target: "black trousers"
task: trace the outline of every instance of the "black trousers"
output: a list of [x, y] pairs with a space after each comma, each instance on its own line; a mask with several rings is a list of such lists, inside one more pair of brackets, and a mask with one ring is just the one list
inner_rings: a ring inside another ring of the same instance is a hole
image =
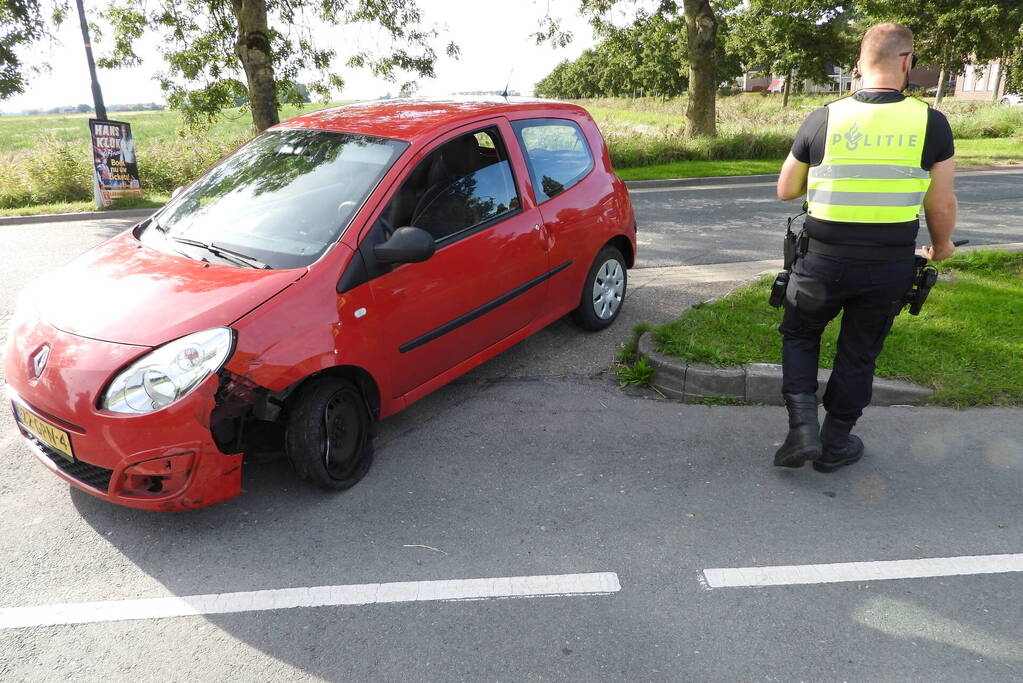
[[821, 335], [828, 323], [844, 310], [832, 373], [823, 398], [823, 404], [828, 413], [841, 420], [857, 420], [871, 400], [875, 364], [898, 311], [898, 302], [912, 286], [915, 270], [914, 258], [891, 261], [872, 261], [808, 253], [797, 260], [791, 274], [786, 296], [784, 317], [779, 329], [783, 337], [783, 393], [803, 394], [816, 393]]

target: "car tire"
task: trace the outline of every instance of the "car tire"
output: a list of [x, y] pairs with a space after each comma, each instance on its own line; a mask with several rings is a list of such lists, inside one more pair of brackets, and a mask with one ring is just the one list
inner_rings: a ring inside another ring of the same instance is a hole
[[364, 477], [372, 464], [371, 418], [363, 395], [355, 385], [344, 379], [329, 376], [312, 379], [300, 388], [289, 406], [285, 434], [286, 453], [296, 471], [301, 478], [321, 488], [333, 490], [348, 489]]
[[578, 307], [573, 311], [572, 316], [575, 323], [584, 329], [592, 331], [604, 329], [611, 325], [620, 313], [625, 299], [627, 284], [627, 265], [621, 252], [613, 246], [605, 246], [596, 257], [587, 275]]

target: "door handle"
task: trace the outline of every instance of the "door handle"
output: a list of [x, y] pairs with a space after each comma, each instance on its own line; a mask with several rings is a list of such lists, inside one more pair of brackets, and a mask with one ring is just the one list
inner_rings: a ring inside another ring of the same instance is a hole
[[541, 225], [539, 224], [535, 224], [533, 230], [536, 231], [540, 231], [541, 227]]

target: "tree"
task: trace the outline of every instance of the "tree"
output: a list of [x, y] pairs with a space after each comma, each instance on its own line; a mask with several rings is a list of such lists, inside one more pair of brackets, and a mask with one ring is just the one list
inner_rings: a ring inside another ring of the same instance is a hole
[[960, 73], [965, 63], [977, 58], [984, 61], [1009, 55], [1023, 25], [1023, 5], [1017, 0], [916, 0], [910, 4], [903, 0], [860, 0], [859, 7], [871, 21], [897, 21], [915, 33], [915, 48], [922, 62], [942, 69], [935, 105], [940, 104], [948, 74]]
[[975, 47], [974, 57], [981, 62], [997, 59], [1002, 65], [997, 74], [996, 82], [992, 88], [992, 101], [998, 101], [999, 82], [1006, 74], [1011, 62], [1010, 58], [1023, 42], [1023, 4], [1017, 0], [989, 0], [976, 9], [975, 17], [982, 28], [978, 35], [979, 39]]
[[684, 0], [690, 75], [689, 97], [687, 107], [688, 133], [695, 136], [716, 136], [716, 68], [718, 21], [709, 0]]
[[[24, 92], [27, 82], [23, 63], [17, 53], [18, 49], [25, 47], [47, 35], [49, 31], [41, 0], [0, 0], [0, 99], [5, 99], [13, 95]], [[61, 21], [66, 11], [66, 3], [60, 0], [52, 6], [49, 18], [58, 23]]]
[[565, 98], [612, 96], [659, 95], [663, 97], [676, 96], [684, 92], [688, 79], [684, 48], [680, 46], [679, 35], [684, 27], [679, 19], [641, 13], [631, 26], [620, 28], [612, 27], [606, 33], [607, 37], [591, 49], [587, 50], [575, 61], [565, 60], [535, 86], [535, 92], [542, 96]]
[[[667, 17], [684, 17], [686, 31], [686, 58], [689, 74], [688, 82], [689, 96], [686, 113], [688, 134], [698, 136], [716, 136], [716, 108], [718, 37], [718, 21], [711, 0], [683, 0], [681, 8], [676, 0], [658, 0], [656, 8], [651, 14]], [[618, 5], [634, 5], [641, 0], [579, 0], [580, 11], [590, 19], [591, 24], [598, 33], [606, 35], [615, 29], [608, 17]], [[541, 21], [541, 29], [534, 34], [538, 44], [547, 41], [563, 47], [573, 39], [571, 33], [561, 30], [559, 20], [548, 13]], [[737, 4], [736, 0], [715, 0], [715, 4], [730, 8]]]
[[733, 19], [733, 29], [729, 35], [727, 44], [749, 68], [759, 68], [786, 76], [783, 106], [787, 106], [794, 76], [798, 75], [821, 85], [830, 83], [829, 66], [850, 66], [855, 60], [855, 46], [848, 33], [848, 13], [840, 2], [833, 0], [749, 0], [748, 4]]
[[[255, 129], [259, 131], [279, 122], [278, 109], [281, 103], [300, 103], [302, 97], [295, 80], [302, 71], [315, 70], [320, 76], [307, 87], [325, 99], [333, 89], [341, 90], [345, 81], [330, 68], [338, 55], [334, 49], [317, 46], [312, 27], [316, 20], [330, 26], [373, 26], [389, 39], [381, 52], [354, 49], [344, 64], [351, 68], [367, 68], [375, 75], [395, 82], [399, 73], [410, 73], [418, 77], [433, 77], [437, 55], [431, 44], [441, 35], [437, 27], [423, 27], [423, 18], [415, 0], [162, 0], [154, 4], [141, 4], [134, 0], [111, 0], [103, 15], [113, 25], [113, 50], [99, 64], [109, 69], [140, 64], [134, 45], [148, 33], [155, 33], [168, 69], [157, 76], [171, 106], [182, 110], [187, 121], [194, 124], [212, 120], [237, 98], [248, 98]], [[445, 49], [449, 56], [458, 56], [458, 47], [450, 42]], [[402, 91], [412, 90], [412, 83], [404, 83]]]

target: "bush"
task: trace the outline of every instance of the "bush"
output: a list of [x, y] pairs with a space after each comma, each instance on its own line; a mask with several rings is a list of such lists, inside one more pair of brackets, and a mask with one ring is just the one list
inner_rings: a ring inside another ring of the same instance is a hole
[[959, 106], [950, 107], [946, 114], [956, 138], [994, 138], [1023, 136], [1023, 109], [978, 102], [972, 107], [964, 106], [968, 103], [954, 103]]
[[691, 138], [681, 134], [631, 135], [610, 134], [606, 137], [612, 162], [616, 168], [627, 168], [687, 160], [713, 161], [755, 159], [778, 159], [786, 156], [793, 142], [793, 135], [774, 132], [752, 133], [723, 134], [716, 138]]
[[[17, 208], [32, 205], [91, 200], [93, 196], [93, 181], [89, 147], [86, 143], [67, 141], [54, 136], [41, 137], [34, 150], [5, 153], [0, 166], [0, 208]], [[166, 194], [181, 186], [189, 184], [207, 168], [246, 139], [213, 139], [202, 136], [187, 136], [171, 141], [155, 140], [139, 144], [136, 151], [141, 183], [144, 191]]]
[[0, 162], [0, 209], [15, 208], [32, 204], [25, 166], [26, 153], [6, 154]]
[[246, 138], [232, 139], [213, 139], [203, 136], [187, 136], [171, 141], [152, 141], [137, 150], [141, 185], [144, 189], [164, 193], [171, 193], [176, 188], [190, 183], [212, 165], [243, 142]]

